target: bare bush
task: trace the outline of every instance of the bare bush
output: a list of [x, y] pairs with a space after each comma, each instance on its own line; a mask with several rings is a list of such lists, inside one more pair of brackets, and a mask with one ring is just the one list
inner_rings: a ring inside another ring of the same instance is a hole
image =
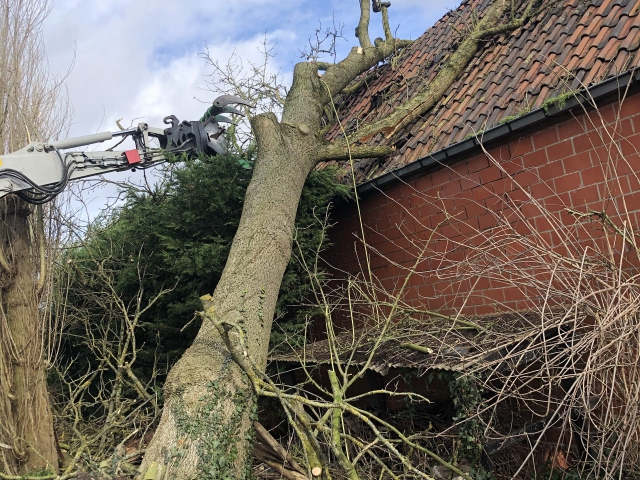
[[[254, 378], [260, 393], [280, 399], [300, 441], [300, 462], [309, 462], [308, 448], [316, 448], [326, 468], [346, 477], [387, 475], [392, 478], [426, 477], [433, 465], [453, 467], [467, 464], [506, 479], [558, 474], [567, 478], [632, 478], [640, 467], [640, 437], [638, 353], [640, 322], [638, 223], [624, 174], [640, 185], [627, 153], [638, 154], [621, 134], [620, 117], [608, 122], [597, 108], [585, 113], [605, 187], [600, 198], [583, 206], [568, 204], [560, 194], [544, 201], [536, 198], [511, 170], [506, 160], [484, 153], [514, 187], [507, 196], [490, 193], [494, 226], [483, 230], [458, 217], [449, 199], [414, 190], [413, 195], [441, 212], [439, 223], [432, 226], [405, 210], [404, 220], [396, 225], [415, 260], [397, 263], [366, 242], [371, 233], [362, 222], [354, 251], [361, 265], [359, 272], [343, 272], [342, 281], [316, 281], [316, 305], [322, 309], [328, 339], [308, 345], [293, 355], [272, 356], [272, 361], [298, 363], [297, 386]], [[392, 378], [379, 388], [363, 392], [353, 386], [371, 370], [386, 373], [394, 363], [406, 366], [424, 383], [438, 375], [454, 399], [453, 420], [424, 415], [407, 427], [398, 416], [388, 419], [362, 406], [365, 396], [402, 397], [409, 409], [428, 402], [406, 379]], [[407, 293], [414, 278], [423, 277], [423, 282], [446, 282], [462, 292], [442, 309], [428, 310]], [[405, 272], [393, 283], [376, 278], [372, 265], [374, 258]], [[513, 303], [491, 297], [486, 288], [511, 289], [521, 301]], [[484, 316], [467, 314], [477, 302], [491, 303], [497, 313]], [[308, 271], [313, 278], [316, 267], [309, 265]], [[543, 219], [549, 231], [539, 228]], [[238, 359], [248, 370], [247, 359]]]

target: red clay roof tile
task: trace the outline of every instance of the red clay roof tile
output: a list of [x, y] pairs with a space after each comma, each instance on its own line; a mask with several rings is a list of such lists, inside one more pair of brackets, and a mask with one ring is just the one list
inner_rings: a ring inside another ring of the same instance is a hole
[[[522, 28], [495, 38], [485, 43], [460, 77], [452, 84], [441, 102], [419, 120], [405, 128], [395, 140], [408, 139], [393, 157], [378, 165], [379, 161], [361, 160], [354, 167], [359, 171], [357, 178], [373, 177], [408, 163], [424, 155], [463, 140], [469, 133], [493, 126], [508, 115], [517, 115], [538, 107], [547, 99], [570, 88], [579, 88], [584, 83], [597, 82], [640, 64], [639, 46], [640, 40], [640, 0], [566, 0], [560, 4], [546, 10]], [[465, 0], [456, 11], [447, 14], [405, 50], [393, 70], [387, 64], [377, 67], [379, 76], [358, 93], [342, 100], [340, 117], [344, 126], [354, 126], [365, 121], [375, 121], [392, 111], [394, 107], [423, 90], [433, 79], [471, 21], [473, 14], [481, 16], [492, 0]], [[340, 127], [334, 126], [327, 136], [331, 139], [340, 137]], [[390, 141], [379, 136], [369, 144], [384, 144]]]

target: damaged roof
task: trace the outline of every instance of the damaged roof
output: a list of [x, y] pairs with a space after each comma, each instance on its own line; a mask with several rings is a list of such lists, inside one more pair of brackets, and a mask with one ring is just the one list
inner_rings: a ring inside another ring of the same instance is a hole
[[[408, 126], [395, 137], [396, 154], [384, 160], [370, 159], [354, 161], [357, 183], [365, 182], [463, 140], [468, 136], [499, 124], [503, 121], [541, 107], [547, 100], [569, 91], [585, 88], [626, 71], [640, 66], [640, 0], [560, 0], [515, 31], [492, 38], [481, 47], [464, 72], [449, 88], [442, 100], [421, 119]], [[387, 115], [397, 106], [426, 88], [472, 24], [490, 4], [491, 0], [465, 0], [458, 9], [450, 12], [401, 53], [400, 57], [367, 73], [367, 82], [358, 92], [342, 100], [339, 106], [340, 120], [348, 133], [355, 132], [360, 124], [372, 122]], [[341, 137], [341, 127], [336, 124], [327, 135], [330, 140]], [[383, 145], [390, 143], [379, 135], [368, 144]], [[320, 168], [335, 162], [321, 163]]]
[[[438, 317], [425, 317], [419, 320], [405, 320], [391, 326], [376, 347], [381, 329], [373, 327], [342, 331], [335, 336], [335, 347], [344, 369], [348, 364], [357, 367], [364, 366], [375, 349], [369, 369], [384, 375], [392, 368], [410, 368], [424, 371], [433, 370], [462, 371], [484, 362], [523, 360], [514, 350], [524, 346], [525, 339], [534, 331], [539, 332], [541, 313], [534, 311], [466, 317], [455, 322]], [[320, 365], [333, 363], [329, 340], [321, 340], [309, 344], [298, 350], [287, 353], [270, 355], [269, 361], [313, 365]], [[564, 318], [565, 311], [545, 312], [545, 320]]]

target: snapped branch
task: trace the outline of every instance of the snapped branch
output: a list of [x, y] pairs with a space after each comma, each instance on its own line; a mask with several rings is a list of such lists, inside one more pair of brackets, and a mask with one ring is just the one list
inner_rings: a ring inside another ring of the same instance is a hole
[[432, 82], [423, 91], [395, 109], [392, 113], [377, 121], [360, 129], [349, 137], [351, 142], [366, 142], [381, 134], [386, 138], [392, 138], [400, 131], [429, 111], [445, 94], [451, 85], [467, 67], [479, 48], [481, 42], [490, 36], [514, 30], [521, 27], [528, 21], [543, 10], [555, 4], [554, 2], [534, 11], [533, 6], [536, 0], [528, 0], [525, 10], [521, 17], [515, 19], [503, 24], [503, 19], [510, 7], [510, 3], [505, 0], [494, 0], [484, 16], [476, 25], [442, 67]]
[[349, 145], [343, 142], [336, 143], [327, 145], [318, 150], [316, 158], [318, 162], [323, 161], [342, 160], [385, 157], [393, 153], [395, 149], [391, 147], [385, 146], [372, 147], [364, 145]]

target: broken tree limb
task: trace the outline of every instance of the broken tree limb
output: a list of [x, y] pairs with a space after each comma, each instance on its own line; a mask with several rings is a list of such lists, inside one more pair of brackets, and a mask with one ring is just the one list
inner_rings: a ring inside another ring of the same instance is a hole
[[294, 469], [303, 474], [307, 471], [301, 467], [290, 455], [287, 451], [259, 422], [254, 422], [255, 431], [259, 439], [267, 445], [285, 462], [290, 464]]
[[372, 158], [385, 157], [393, 153], [396, 149], [386, 146], [373, 147], [360, 145], [352, 145], [348, 146], [343, 143], [336, 143], [334, 144], [330, 144], [318, 150], [317, 157], [318, 161], [345, 160], [353, 159]]
[[391, 114], [376, 122], [364, 127], [351, 136], [351, 140], [365, 142], [372, 139], [379, 133], [383, 133], [386, 138], [391, 137], [432, 108], [444, 95], [450, 86], [467, 67], [469, 63], [478, 50], [484, 32], [500, 26], [501, 20], [510, 5], [506, 0], [494, 0], [484, 16], [476, 25], [468, 36], [451, 55], [431, 83], [425, 90], [395, 109]]

